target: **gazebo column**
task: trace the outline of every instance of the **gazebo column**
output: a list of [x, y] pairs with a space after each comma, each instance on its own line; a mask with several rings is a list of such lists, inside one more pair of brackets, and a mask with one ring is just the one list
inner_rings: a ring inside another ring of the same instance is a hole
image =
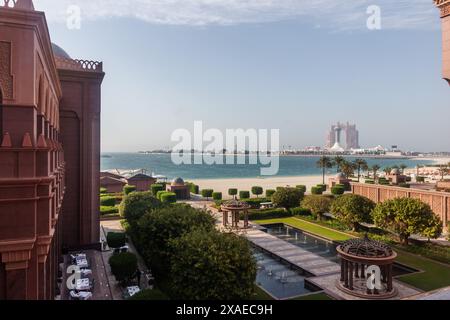
[[357, 263], [355, 263], [355, 270], [354, 275], [355, 273], [355, 278], [359, 278], [359, 264]]
[[365, 265], [363, 264], [361, 264], [361, 270], [360, 277], [363, 279], [365, 279]]
[[229, 212], [227, 211], [223, 211], [223, 223], [224, 227], [227, 227], [228, 223], [228, 218]]
[[244, 222], [244, 227], [246, 230], [249, 226], [249, 221], [248, 210], [245, 210], [244, 213], [245, 218], [243, 219], [245, 219]]
[[350, 262], [349, 275], [349, 289], [351, 290], [355, 289], [353, 287], [353, 271], [354, 267], [353, 266], [353, 262]]
[[349, 286], [348, 268], [348, 266], [349, 262], [346, 260], [345, 259], [344, 266], [344, 287], [348, 288]]
[[340, 281], [343, 282], [345, 281], [345, 260], [343, 259], [341, 259], [341, 277]]
[[393, 285], [392, 268], [392, 264], [389, 264], [387, 267], [387, 291], [390, 292], [393, 290]]

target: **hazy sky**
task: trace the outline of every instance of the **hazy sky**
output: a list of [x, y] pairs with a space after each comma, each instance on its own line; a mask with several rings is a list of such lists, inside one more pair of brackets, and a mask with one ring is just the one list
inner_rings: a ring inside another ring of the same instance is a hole
[[[302, 147], [313, 145], [324, 146], [326, 131], [333, 122], [348, 121], [358, 124], [362, 147], [398, 144], [403, 150], [450, 151], [450, 88], [441, 78], [441, 39], [439, 13], [430, 0], [402, 1], [288, 0], [34, 0], [37, 9], [46, 11], [53, 41], [62, 47], [74, 58], [102, 59], [106, 75], [103, 86], [102, 121], [102, 151], [133, 151], [170, 147], [170, 134], [177, 128], [192, 129], [194, 120], [203, 120], [206, 127], [223, 129], [230, 128], [273, 128], [281, 130], [281, 144]], [[371, 31], [366, 28], [367, 7], [373, 4], [381, 7], [382, 30]], [[80, 5], [82, 21], [80, 30], [69, 30], [66, 25], [67, 7], [73, 4]]]

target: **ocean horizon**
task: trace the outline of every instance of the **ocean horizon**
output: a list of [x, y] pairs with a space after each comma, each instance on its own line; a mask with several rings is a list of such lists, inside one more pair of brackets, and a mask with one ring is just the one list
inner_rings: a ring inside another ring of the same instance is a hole
[[[108, 171], [116, 170], [125, 171], [144, 169], [150, 174], [166, 176], [169, 180], [180, 176], [184, 179], [224, 179], [247, 178], [258, 178], [308, 176], [322, 175], [322, 169], [316, 167], [316, 163], [321, 156], [280, 156], [279, 169], [278, 174], [271, 176], [261, 176], [260, 171], [261, 165], [249, 164], [249, 159], [257, 156], [247, 155], [226, 155], [227, 158], [233, 157], [236, 159], [246, 160], [246, 164], [236, 164], [230, 165], [222, 164], [209, 165], [205, 164], [197, 165], [177, 165], [172, 162], [170, 154], [157, 154], [127, 153], [115, 152], [113, 153], [102, 153], [101, 164], [101, 171]], [[359, 158], [363, 158], [368, 162], [369, 166], [377, 164], [381, 167], [380, 172], [384, 168], [403, 164], [412, 169], [418, 165], [430, 165], [435, 162], [432, 160], [423, 160], [415, 158], [394, 158], [350, 156], [344, 156], [348, 160], [353, 160]], [[336, 172], [336, 167], [327, 171], [328, 176]]]

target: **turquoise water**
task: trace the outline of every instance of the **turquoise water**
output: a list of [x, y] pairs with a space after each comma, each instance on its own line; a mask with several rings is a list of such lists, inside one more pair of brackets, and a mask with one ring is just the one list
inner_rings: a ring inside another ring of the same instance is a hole
[[[149, 154], [127, 153], [108, 153], [108, 158], [102, 156], [101, 163], [101, 170], [108, 170], [116, 169], [125, 170], [145, 169], [150, 173], [167, 176], [170, 179], [177, 177], [181, 177], [185, 179], [205, 179], [228, 178], [249, 178], [260, 177], [260, 165], [254, 165], [248, 164], [249, 156], [240, 155], [236, 157], [245, 158], [247, 164], [243, 165], [188, 165], [176, 165], [172, 163], [170, 154]], [[322, 170], [316, 167], [316, 163], [319, 157], [285, 156], [281, 156], [280, 160], [278, 176], [299, 176], [322, 175]], [[432, 161], [409, 159], [396, 159], [366, 158], [367, 162], [371, 165], [377, 164], [383, 168], [397, 165], [404, 164], [412, 168], [419, 164], [431, 164]], [[330, 169], [329, 174], [335, 173], [335, 169]], [[356, 157], [347, 157], [348, 160], [354, 160]]]

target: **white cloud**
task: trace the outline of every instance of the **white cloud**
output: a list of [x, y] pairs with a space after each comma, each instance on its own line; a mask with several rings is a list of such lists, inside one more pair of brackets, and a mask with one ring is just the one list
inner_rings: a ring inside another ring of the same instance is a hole
[[342, 30], [352, 30], [365, 29], [367, 16], [366, 10], [369, 5], [377, 5], [381, 7], [382, 19], [382, 27], [386, 29], [428, 29], [438, 27], [439, 15], [431, 0], [295, 0], [34, 0], [36, 9], [45, 11], [49, 21], [65, 22], [66, 16], [66, 10], [69, 5], [79, 5], [82, 11], [82, 18], [86, 20], [93, 20], [117, 17], [131, 17], [155, 24], [204, 26], [205, 25], [232, 25], [248, 23], [259, 23], [298, 19], [315, 26], [319, 25], [323, 28]]

